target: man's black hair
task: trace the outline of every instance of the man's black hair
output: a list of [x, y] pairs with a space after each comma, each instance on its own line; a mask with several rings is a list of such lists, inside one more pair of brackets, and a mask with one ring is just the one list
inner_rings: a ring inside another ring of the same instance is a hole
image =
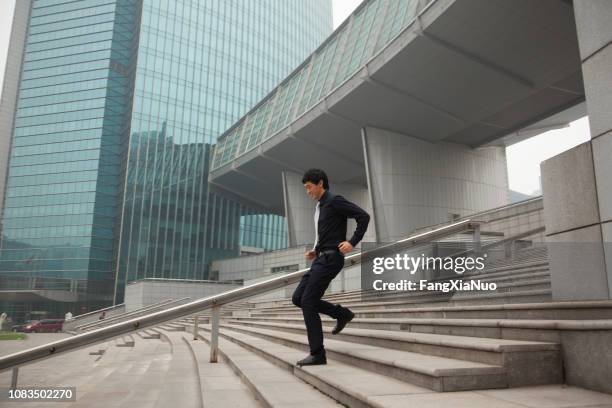
[[329, 187], [328, 178], [324, 171], [320, 169], [313, 168], [306, 171], [302, 179], [303, 184], [310, 181], [314, 184], [318, 184], [323, 179], [323, 188], [328, 191]]

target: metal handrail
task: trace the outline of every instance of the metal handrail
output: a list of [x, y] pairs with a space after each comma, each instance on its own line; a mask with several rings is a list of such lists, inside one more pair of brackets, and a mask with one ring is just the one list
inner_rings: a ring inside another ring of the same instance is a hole
[[169, 299], [137, 309], [112, 316], [101, 320], [97, 320], [92, 322], [84, 323], [74, 328], [76, 330], [85, 330], [89, 329], [98, 325], [103, 326], [107, 326], [114, 321], [123, 319], [132, 315], [136, 316], [140, 313], [145, 313], [160, 308], [165, 307], [174, 303], [183, 302], [191, 297], [185, 297], [178, 299]]
[[113, 305], [108, 307], [88, 312], [80, 315], [74, 316], [73, 315], [72, 320], [78, 320], [83, 318], [86, 317], [100, 313], [104, 311], [109, 311], [120, 307], [125, 306], [124, 302], [119, 304]]
[[[213, 315], [212, 322], [214, 331], [216, 326], [218, 334], [218, 323], [220, 306], [287, 286], [298, 281], [310, 269], [306, 268], [260, 282], [197, 300], [188, 303], [121, 322], [105, 327], [83, 333], [67, 338], [8, 355], [0, 357], [0, 371], [13, 368], [14, 386], [16, 382], [16, 374], [19, 366], [85, 347], [109, 339], [135, 331], [199, 313], [207, 309], [213, 308]], [[410, 236], [406, 238], [374, 249], [353, 254], [345, 257], [345, 265], [354, 265], [361, 262], [363, 255], [374, 255], [380, 251], [401, 250], [442, 237], [451, 235], [469, 229], [474, 229], [475, 237], [479, 237], [480, 226], [484, 222], [473, 220], [464, 220], [441, 228]], [[211, 356], [216, 353], [216, 338], [211, 338]]]
[[[520, 239], [528, 237], [545, 231], [545, 227], [537, 227], [537, 228], [526, 231], [507, 237], [480, 246], [479, 251], [484, 253], [488, 250], [502, 245], [513, 244]], [[451, 258], [464, 256], [468, 254], [476, 252], [476, 248], [470, 248], [458, 251], [451, 254], [444, 255]], [[426, 268], [429, 266], [430, 262], [426, 262]], [[447, 279], [444, 277], [440, 279]]]

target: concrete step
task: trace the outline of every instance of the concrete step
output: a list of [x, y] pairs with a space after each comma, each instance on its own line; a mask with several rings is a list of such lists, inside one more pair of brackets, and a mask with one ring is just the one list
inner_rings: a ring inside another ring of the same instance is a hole
[[526, 281], [544, 277], [550, 277], [550, 272], [548, 267], [538, 267], [534, 268], [530, 268], [517, 271], [505, 271], [488, 274], [489, 273], [477, 274], [466, 274], [449, 277], [431, 279], [427, 279], [432, 282], [445, 281], [451, 279], [478, 280], [500, 283], [515, 281]]
[[118, 341], [116, 345], [118, 347], [134, 347], [135, 343], [135, 341], [132, 335], [125, 335], [127, 336], [122, 336]]
[[144, 334], [143, 338], [146, 339], [160, 339], [160, 334], [151, 330], [146, 329], [142, 331]]
[[[295, 365], [296, 361], [305, 357], [306, 353], [297, 349], [260, 338], [228, 330], [221, 330], [219, 339], [220, 351], [224, 356], [224, 350], [231, 344], [239, 345], [253, 354], [264, 357], [268, 361], [294, 375], [340, 403], [350, 407], [384, 407], [388, 405], [376, 403], [376, 398], [383, 398], [387, 396], [409, 396], [414, 394], [432, 392], [428, 389], [411, 384], [355, 366], [343, 363], [328, 356], [326, 365], [306, 367], [299, 367]], [[210, 326], [200, 327], [200, 335], [208, 337]], [[307, 404], [310, 408], [318, 405]]]
[[[507, 275], [496, 277], [492, 277], [484, 276], [478, 279], [486, 283], [495, 282], [498, 286], [498, 291], [510, 291], [518, 289], [550, 289], [550, 274], [546, 268], [537, 272], [530, 271], [519, 274], [510, 274], [503, 272]], [[353, 305], [372, 303], [380, 304], [394, 302], [400, 303], [406, 299], [411, 297], [434, 296], [445, 296], [444, 292], [436, 291], [422, 291], [395, 293], [386, 291], [382, 292], [365, 293], [362, 297], [357, 295], [344, 299], [328, 296], [324, 296], [325, 300], [335, 303], [340, 303], [349, 307]], [[275, 305], [265, 307], [260, 305], [254, 309], [269, 310], [281, 310], [294, 307], [290, 299], [287, 299]]]
[[496, 287], [495, 291], [489, 290], [490, 291], [468, 290], [455, 292], [453, 296], [453, 300], [457, 300], [459, 298], [480, 296], [482, 294], [498, 293], [499, 294], [504, 293], [517, 292], [538, 291], [542, 290], [547, 291], [551, 289], [551, 284], [550, 277], [541, 278], [542, 279], [524, 280], [516, 281], [512, 282], [496, 283]]
[[[458, 297], [454, 294], [450, 292], [446, 294], [415, 297], [401, 302], [386, 303], [388, 302], [373, 303], [369, 305], [355, 305], [349, 307], [357, 312], [364, 310], [374, 310], [397, 309], [409, 306], [413, 308], [429, 307], [438, 306], [485, 305], [523, 303], [545, 302], [551, 300], [551, 289], [543, 289], [541, 290], [533, 290], [506, 292], [499, 293], [495, 292], [486, 294], [480, 293]], [[289, 307], [279, 310], [255, 309], [250, 314], [258, 317], [289, 314], [296, 313], [297, 308], [294, 306], [293, 308]]]
[[158, 329], [162, 329], [166, 331], [185, 331], [185, 330], [184, 326], [175, 324], [176, 323], [168, 323], [166, 324], [160, 325], [155, 328]]
[[[264, 357], [220, 336], [219, 341], [219, 350], [220, 358], [230, 366], [233, 370], [245, 383], [263, 407], [299, 407], [303, 406], [340, 407], [338, 403], [333, 399], [315, 389], [288, 370], [275, 364]], [[200, 330], [199, 337], [210, 344], [209, 334], [205, 331]]]
[[[331, 327], [324, 327], [325, 338], [331, 338], [352, 343], [369, 345], [389, 350], [400, 350], [429, 355], [503, 366], [507, 370], [509, 386], [554, 383], [561, 382], [561, 363], [560, 348], [557, 343], [486, 338], [381, 330], [346, 328], [339, 335], [331, 336]], [[283, 333], [293, 333], [306, 335], [305, 325], [258, 322], [233, 321], [226, 323], [222, 326], [235, 329], [239, 326], [244, 326], [277, 331]], [[531, 373], [533, 377], [529, 380], [525, 378], [525, 372]], [[527, 381], [521, 385], [519, 381]]]
[[[519, 261], [527, 259], [538, 259], [542, 258], [547, 259], [548, 254], [546, 247], [541, 247], [536, 249], [534, 248], [531, 249], [527, 248], [516, 250], [509, 256], [504, 256], [501, 258], [496, 259], [492, 258], [488, 259], [489, 264], [502, 264], [514, 261]], [[497, 246], [499, 247], [490, 248], [491, 251], [495, 251], [495, 254], [499, 256], [505, 255], [505, 248], [501, 246]], [[485, 247], [485, 253], [487, 250]]]
[[[493, 338], [516, 340], [527, 340], [560, 343], [561, 339], [561, 332], [565, 330], [575, 331], [586, 330], [612, 330], [612, 319], [582, 320], [548, 320], [526, 319], [470, 319], [420, 318], [354, 318], [350, 324], [350, 328], [380, 330], [402, 331], [406, 332], [440, 334], [459, 336]], [[227, 321], [259, 322], [303, 325], [303, 317], [262, 318], [238, 317]], [[322, 315], [321, 319], [324, 327], [335, 327], [336, 320]]]
[[[325, 368], [335, 368], [337, 362], [350, 366], [351, 370], [362, 370], [379, 375], [376, 382], [380, 384], [393, 378], [420, 387], [440, 392], [507, 387], [506, 373], [503, 367], [494, 365], [438, 357], [403, 351], [390, 351], [383, 348], [346, 342], [337, 340], [326, 340], [326, 349], [328, 364]], [[282, 359], [290, 352], [291, 359], [285, 359], [284, 364], [294, 366], [295, 362], [308, 354], [308, 346], [304, 336], [267, 330], [223, 326], [220, 331], [220, 335], [243, 346], [267, 355], [278, 360]], [[203, 330], [210, 331], [210, 326], [203, 326]], [[318, 365], [309, 369], [318, 369]]]
[[[548, 261], [545, 259], [541, 260], [537, 259], [527, 259], [526, 261], [518, 263], [512, 262], [508, 265], [504, 265], [493, 267], [489, 266], [482, 271], [477, 273], [472, 272], [464, 274], [463, 277], [472, 277], [486, 275], [486, 279], [497, 277], [504, 277], [513, 275], [526, 274], [529, 272], [540, 272], [548, 270]], [[329, 301], [340, 302], [346, 302], [355, 299], [366, 299], [370, 296], [377, 298], [387, 296], [395, 296], [387, 292], [383, 293], [372, 291], [353, 290], [339, 293], [326, 294], [324, 298]], [[269, 307], [282, 306], [291, 304], [290, 300], [286, 299], [281, 299], [277, 300], [254, 300], [246, 302], [236, 303], [232, 310], [241, 310], [247, 308]]]
[[471, 278], [479, 278], [483, 277], [490, 278], [512, 276], [516, 276], [523, 275], [529, 273], [534, 273], [544, 271], [549, 271], [549, 267], [548, 263], [538, 264], [528, 266], [523, 268], [519, 268], [505, 269], [494, 271], [474, 271], [465, 273], [462, 277]]
[[173, 358], [172, 347], [165, 341], [152, 341], [149, 339], [146, 341], [157, 346], [151, 353], [141, 353], [139, 357], [141, 363], [139, 372], [135, 373], [136, 382], [128, 382], [129, 386], [125, 387], [124, 381], [119, 387], [129, 390], [127, 394], [116, 406], [123, 408], [140, 407], [154, 407], [162, 392], [162, 388], [165, 382]]
[[161, 377], [153, 384], [148, 384], [140, 390], [144, 392], [146, 388], [156, 387], [155, 393], [150, 398], [151, 404], [146, 406], [161, 408], [176, 405], [183, 407], [194, 408], [203, 408], [203, 400], [202, 391], [200, 387], [200, 378], [196, 362], [190, 348], [183, 338], [185, 334], [175, 330], [168, 330], [157, 326], [154, 330], [160, 333], [161, 337], [170, 343], [172, 348], [172, 357], [169, 363], [165, 376]]
[[517, 261], [511, 260], [506, 263], [501, 264], [501, 263], [493, 265], [486, 265], [482, 271], [472, 272], [466, 273], [469, 274], [475, 273], [482, 274], [490, 274], [507, 271], [518, 271], [524, 269], [539, 267], [548, 267], [549, 263], [547, 259], [527, 259], [523, 261]]
[[[496, 290], [480, 291], [476, 290], [470, 291], [452, 291], [445, 293], [442, 291], [403, 291], [391, 297], [391, 295], [385, 296], [375, 300], [371, 298], [350, 300], [351, 301], [339, 302], [344, 306], [354, 309], [378, 307], [390, 308], [408, 304], [413, 304], [420, 301], [448, 301], [456, 298], [460, 295], [461, 299], [456, 300], [489, 299], [489, 295], [513, 292], [546, 291], [550, 291], [550, 280], [547, 275], [538, 279], [527, 279], [514, 282], [498, 282]], [[254, 311], [271, 312], [292, 310], [296, 307], [292, 303], [287, 305], [264, 308], [258, 308]], [[329, 300], [326, 296], [324, 299]]]
[[227, 407], [248, 408], [259, 408], [263, 406], [255, 397], [249, 388], [244, 383], [240, 376], [236, 374], [230, 365], [221, 356], [216, 363], [209, 363], [210, 348], [207, 343], [201, 339], [193, 340], [193, 331], [187, 330], [183, 337], [188, 345], [197, 364], [197, 368], [204, 407], [209, 408], [223, 408]]
[[522, 281], [523, 282], [547, 278], [550, 282], [550, 271], [546, 268], [534, 268], [536, 269], [510, 273], [506, 272], [499, 272], [497, 276], [492, 276], [485, 274], [481, 276], [464, 276], [464, 279], [479, 279], [483, 281], [501, 283]]
[[[355, 312], [356, 318], [442, 318], [451, 319], [455, 318], [476, 319], [537, 319], [570, 320], [612, 319], [612, 301], [557, 302], [544, 302], [483, 305], [435, 305], [389, 309], [376, 308], [359, 310]], [[251, 313], [251, 317], [263, 318], [272, 317], [302, 317], [301, 310], [296, 307], [293, 312], [259, 313]]]

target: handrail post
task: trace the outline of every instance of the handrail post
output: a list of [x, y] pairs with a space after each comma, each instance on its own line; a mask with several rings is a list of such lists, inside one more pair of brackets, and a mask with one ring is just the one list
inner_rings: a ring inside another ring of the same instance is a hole
[[198, 338], [198, 331], [199, 331], [198, 327], [199, 319], [199, 315], [195, 315], [193, 331], [193, 340], [197, 340]]
[[480, 224], [475, 224], [473, 228], [474, 228], [473, 236], [474, 246], [474, 251], [475, 255], [479, 255], [480, 254], [482, 249], [481, 240], [481, 233]]
[[17, 388], [17, 384], [19, 367], [13, 367], [12, 371], [11, 388], [13, 390], [15, 390]]
[[505, 257], [508, 258], [512, 258], [513, 256], [514, 251], [515, 247], [515, 242], [514, 240], [510, 240], [512, 241], [508, 241], [504, 246], [505, 246]]
[[216, 305], [212, 307], [211, 328], [210, 354], [210, 363], [217, 363], [218, 359], [218, 344], [219, 328], [220, 306]]

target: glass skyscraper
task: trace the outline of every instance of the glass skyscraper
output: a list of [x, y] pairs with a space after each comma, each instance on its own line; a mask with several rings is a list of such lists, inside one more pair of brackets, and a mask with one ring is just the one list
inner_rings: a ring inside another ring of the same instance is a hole
[[[115, 300], [121, 303], [126, 282], [149, 277], [206, 279], [210, 260], [238, 255], [240, 245], [274, 249], [286, 246], [285, 219], [248, 207], [208, 183], [210, 152], [218, 137], [269, 92], [332, 32], [331, 0], [286, 1], [276, 0], [33, 0], [31, 6], [13, 130], [0, 244], [0, 289], [33, 289], [66, 291], [76, 296], [72, 300], [92, 308]], [[56, 302], [41, 301], [36, 308], [59, 310]], [[9, 306], [5, 300], [3, 309], [18, 309], [16, 297]]]

